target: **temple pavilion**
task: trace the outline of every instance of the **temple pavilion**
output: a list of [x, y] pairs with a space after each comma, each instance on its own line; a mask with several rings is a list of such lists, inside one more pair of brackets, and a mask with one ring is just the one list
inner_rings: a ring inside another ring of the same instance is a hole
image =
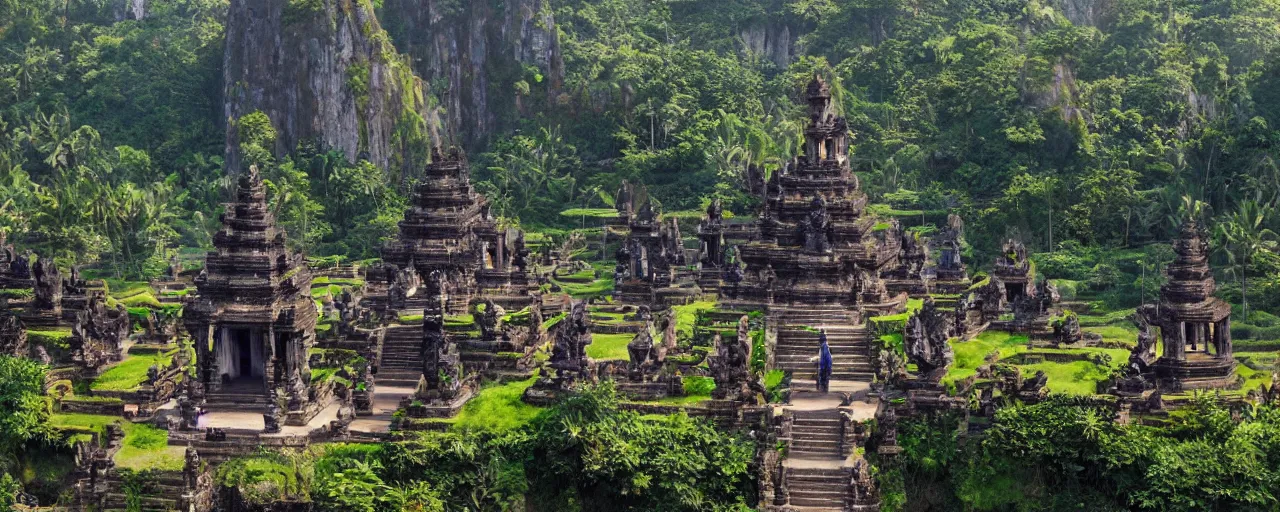
[[1208, 263], [1208, 245], [1198, 223], [1189, 219], [1181, 227], [1179, 237], [1174, 243], [1176, 258], [1167, 268], [1168, 281], [1161, 288], [1160, 303], [1154, 307], [1147, 306], [1142, 309], [1150, 324], [1158, 327], [1163, 341], [1163, 353], [1153, 366], [1159, 383], [1163, 389], [1174, 390], [1225, 386], [1233, 379], [1236, 362], [1233, 357], [1230, 319], [1231, 309], [1229, 304], [1213, 295], [1216, 284]]
[[312, 277], [302, 255], [289, 252], [285, 246], [285, 233], [276, 227], [274, 217], [268, 208], [263, 182], [255, 166], [239, 177], [235, 203], [229, 205], [221, 218], [223, 227], [214, 237], [215, 250], [208, 253], [205, 270], [196, 280], [198, 297], [185, 308], [183, 320], [197, 347], [197, 377], [205, 388], [208, 408], [243, 408], [247, 403], [265, 406], [270, 390], [281, 390], [288, 401], [286, 424], [303, 426], [321, 408], [312, 399], [308, 351], [314, 342], [317, 311], [310, 295]]

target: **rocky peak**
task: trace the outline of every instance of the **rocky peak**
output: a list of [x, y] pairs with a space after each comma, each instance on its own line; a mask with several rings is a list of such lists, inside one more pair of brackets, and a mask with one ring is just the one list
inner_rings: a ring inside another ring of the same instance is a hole
[[424, 86], [390, 42], [368, 0], [231, 0], [226, 27], [227, 41], [224, 59], [224, 110], [226, 122], [226, 168], [241, 169], [236, 120], [259, 109], [269, 117], [278, 133], [276, 154], [283, 154], [295, 149], [301, 140], [316, 140], [326, 147], [344, 151], [348, 159], [365, 158], [376, 165], [403, 173], [411, 171], [414, 160], [422, 160], [436, 137], [437, 120], [429, 104]]
[[509, 0], [502, 2], [439, 0], [383, 0], [382, 17], [397, 47], [411, 57], [415, 71], [431, 84], [439, 84], [439, 99], [445, 113], [444, 123], [450, 133], [472, 150], [494, 134], [513, 126], [519, 115], [538, 103], [554, 104], [560, 95], [564, 71], [557, 28], [549, 0]]

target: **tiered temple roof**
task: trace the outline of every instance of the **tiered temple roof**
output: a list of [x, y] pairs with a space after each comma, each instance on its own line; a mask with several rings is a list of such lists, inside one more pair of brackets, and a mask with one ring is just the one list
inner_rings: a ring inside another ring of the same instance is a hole
[[459, 149], [453, 148], [446, 154], [434, 149], [432, 162], [426, 166], [424, 180], [414, 187], [411, 206], [400, 223], [400, 238], [382, 250], [383, 261], [399, 268], [413, 268], [422, 278], [437, 270], [445, 275], [451, 300], [449, 310], [460, 313], [471, 299], [481, 294], [495, 296], [508, 307], [528, 305], [528, 280], [523, 267], [523, 258], [518, 247], [519, 232], [500, 228], [490, 214], [488, 199], [474, 190], [471, 184], [467, 159]]
[[849, 130], [845, 119], [834, 114], [829, 85], [816, 77], [807, 89], [811, 125], [805, 130], [805, 154], [773, 174], [768, 184], [760, 227], [761, 240], [742, 246], [742, 259], [747, 266], [743, 292], [760, 300], [770, 295], [775, 302], [856, 304], [858, 298], [849, 288], [859, 281], [857, 274], [860, 268], [875, 276], [897, 261], [900, 241], [896, 227], [890, 223], [882, 224], [864, 214], [867, 199], [851, 169], [848, 156]]
[[1163, 356], [1154, 365], [1162, 387], [1171, 390], [1225, 386], [1230, 384], [1236, 362], [1233, 358], [1230, 328], [1231, 305], [1213, 295], [1216, 285], [1208, 261], [1208, 245], [1198, 223], [1190, 219], [1182, 225], [1178, 239], [1173, 244], [1177, 257], [1167, 268], [1168, 282], [1161, 287], [1161, 299], [1158, 306], [1141, 308], [1147, 322], [1159, 326], [1164, 344]]
[[289, 396], [289, 424], [304, 424], [315, 411], [309, 411], [307, 386], [311, 383], [306, 351], [313, 345], [317, 312], [310, 295], [312, 276], [302, 255], [290, 252], [285, 245], [285, 233], [276, 227], [274, 217], [268, 208], [264, 186], [256, 166], [239, 177], [235, 203], [229, 204], [221, 219], [223, 226], [213, 239], [215, 250], [208, 253], [204, 270], [196, 280], [198, 296], [184, 311], [183, 320], [196, 342], [201, 383], [210, 391], [210, 402], [214, 402], [221, 386], [239, 378], [250, 382], [253, 395], [264, 395], [267, 389], [285, 388]]

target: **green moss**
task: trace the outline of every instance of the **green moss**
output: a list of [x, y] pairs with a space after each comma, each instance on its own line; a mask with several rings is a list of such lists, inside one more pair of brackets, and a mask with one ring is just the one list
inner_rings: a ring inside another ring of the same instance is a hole
[[[1103, 355], [1110, 356], [1110, 366], [1101, 365], [1089, 360], [1062, 362], [1045, 361], [1036, 363], [1015, 365], [1028, 377], [1039, 371], [1044, 371], [1048, 380], [1047, 388], [1050, 392], [1077, 395], [1088, 395], [1096, 393], [1098, 383], [1109, 378], [1113, 371], [1127, 362], [1128, 351], [1123, 349], [1107, 349], [1085, 348], [1081, 349], [1036, 349], [1037, 353], [1066, 354], [1096, 357]], [[1029, 350], [1027, 337], [998, 331], [986, 331], [973, 340], [962, 342], [953, 340], [951, 344], [955, 353], [955, 361], [943, 380], [943, 384], [952, 384], [976, 374], [976, 369], [985, 363], [986, 355], [997, 351], [1001, 360], [1006, 360]]]
[[[709, 301], [703, 301], [685, 305], [672, 306], [672, 309], [676, 325], [676, 330], [677, 340], [687, 341], [693, 339], [695, 327], [697, 323], [700, 314], [715, 309], [715, 302]], [[734, 328], [736, 331], [736, 324]]]
[[634, 339], [634, 335], [626, 333], [622, 334], [602, 334], [596, 333], [592, 335], [592, 344], [588, 345], [586, 350], [588, 357], [599, 361], [614, 360], [628, 360], [627, 344]]
[[50, 416], [50, 423], [54, 428], [75, 432], [92, 432], [105, 433], [105, 426], [112, 423], [120, 422], [125, 434], [124, 444], [114, 458], [119, 468], [138, 470], [181, 470], [184, 459], [184, 451], [182, 447], [168, 445], [168, 432], [146, 424], [128, 422], [114, 416], [58, 413]]
[[34, 293], [32, 289], [26, 288], [20, 289], [0, 289], [0, 297], [8, 299], [30, 299], [34, 297]]
[[146, 381], [148, 369], [153, 365], [157, 365], [162, 368], [171, 364], [173, 356], [177, 350], [165, 354], [143, 355], [130, 355], [121, 362], [113, 366], [93, 381], [90, 385], [90, 389], [96, 391], [133, 391], [137, 389]]
[[145, 293], [149, 293], [154, 294], [154, 290], [147, 281], [127, 281], [107, 278], [103, 280], [107, 287], [109, 296], [118, 299], [122, 299]]
[[313, 282], [313, 286], [311, 290], [311, 294], [312, 298], [318, 300], [324, 297], [335, 297], [341, 295], [343, 291], [343, 287], [335, 284], [315, 286]]
[[27, 330], [28, 339], [29, 343], [41, 345], [48, 347], [55, 347], [65, 349], [70, 348], [69, 341], [72, 335], [70, 328], [57, 328], [48, 330], [40, 329]]
[[588, 283], [575, 283], [552, 280], [558, 285], [567, 293], [576, 299], [584, 299], [611, 295], [614, 290], [614, 282], [612, 278], [601, 278]]
[[[667, 397], [656, 400], [643, 402], [652, 404], [684, 407], [699, 405], [710, 400], [710, 395], [688, 395], [680, 397]], [[653, 419], [660, 419], [669, 421], [669, 417], [664, 415], [653, 415]]]
[[508, 431], [518, 429], [531, 422], [544, 409], [524, 403], [521, 398], [525, 390], [535, 382], [538, 377], [534, 376], [526, 380], [510, 382], [502, 384], [490, 383], [483, 387], [477, 395], [465, 405], [458, 415], [448, 421], [454, 429], [464, 431]]
[[470, 314], [465, 314], [463, 315], [452, 315], [444, 317], [444, 323], [445, 327], [469, 327], [475, 324], [474, 316]]
[[1236, 367], [1236, 374], [1244, 380], [1241, 390], [1246, 393], [1265, 385], [1270, 385], [1272, 376], [1272, 371], [1260, 370], [1252, 368], [1247, 364], [1238, 364]]
[[148, 290], [125, 298], [119, 299], [119, 302], [123, 304], [127, 307], [149, 307], [155, 309], [161, 309], [162, 305], [155, 296], [152, 291]]
[[610, 208], [574, 208], [562, 211], [558, 214], [563, 217], [576, 218], [584, 217], [593, 218], [611, 218], [616, 217], [618, 213], [616, 209]]
[[545, 320], [542, 325], [543, 330], [547, 330], [553, 327], [559, 323], [567, 317], [567, 313], [560, 313]]

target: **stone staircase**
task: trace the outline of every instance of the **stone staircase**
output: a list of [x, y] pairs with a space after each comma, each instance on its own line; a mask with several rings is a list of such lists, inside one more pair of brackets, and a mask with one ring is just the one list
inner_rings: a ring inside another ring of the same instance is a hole
[[260, 411], [265, 410], [269, 402], [269, 398], [265, 390], [260, 388], [255, 389], [235, 386], [214, 391], [206, 392], [204, 409], [211, 411]]
[[421, 359], [421, 349], [423, 338], [422, 325], [393, 325], [388, 327], [384, 339], [376, 381], [379, 386], [416, 387], [422, 372]]
[[704, 267], [702, 270], [697, 282], [704, 295], [710, 295], [719, 296], [721, 288], [723, 284], [722, 279], [722, 271], [709, 267]]
[[870, 382], [874, 375], [874, 369], [870, 360], [870, 346], [868, 332], [865, 326], [856, 324], [855, 313], [839, 308], [807, 308], [771, 311], [771, 320], [778, 324], [777, 341], [774, 352], [774, 364], [777, 369], [792, 371], [796, 379], [813, 379], [816, 373], [816, 358], [819, 352], [819, 329], [825, 329], [833, 360], [832, 380], [840, 380]]
[[796, 512], [844, 512], [852, 471], [847, 467], [787, 467], [785, 471], [790, 509]]
[[838, 409], [833, 408], [814, 411], [794, 411], [794, 420], [792, 426], [792, 439], [788, 453], [789, 457], [804, 459], [828, 459], [838, 461], [842, 459], [840, 448], [841, 436], [841, 417]]
[[[181, 471], [161, 471], [152, 474], [149, 478], [143, 480], [142, 496], [138, 497], [139, 510], [146, 512], [165, 512], [179, 509], [178, 499], [185, 491], [185, 485]], [[126, 490], [124, 481], [116, 474], [112, 474], [107, 480], [106, 484], [108, 489], [102, 504], [102, 512], [123, 511], [130, 510], [129, 497]]]
[[783, 462], [784, 473], [786, 510], [798, 512], [842, 512], [848, 495], [851, 473], [842, 452], [842, 416], [839, 408], [840, 400], [836, 394], [820, 394], [812, 392], [805, 392], [795, 395], [802, 399], [793, 401], [797, 406], [788, 409], [792, 417], [790, 438], [786, 458]]

